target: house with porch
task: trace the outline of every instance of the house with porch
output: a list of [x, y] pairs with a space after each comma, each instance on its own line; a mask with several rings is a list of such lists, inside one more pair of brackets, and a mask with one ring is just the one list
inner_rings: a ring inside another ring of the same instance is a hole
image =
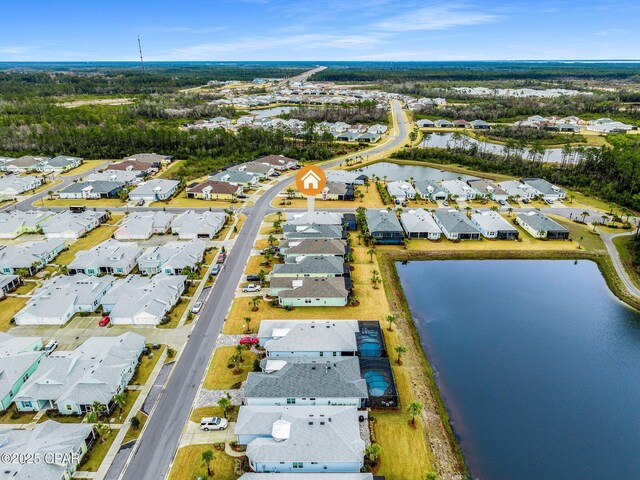
[[454, 200], [463, 201], [470, 201], [475, 199], [478, 193], [475, 189], [464, 182], [460, 180], [456, 179], [454, 180], [443, 180], [441, 183], [442, 187], [446, 189]]
[[333, 472], [346, 472], [359, 473], [364, 464], [364, 450], [366, 445], [360, 434], [359, 418], [364, 414], [353, 406], [244, 406], [240, 409], [234, 432], [238, 438], [238, 444], [247, 445], [246, 451], [250, 467], [257, 472], [323, 472], [325, 476], [333, 477]]
[[14, 175], [7, 175], [3, 176], [0, 176], [0, 199], [15, 197], [17, 195], [34, 190], [43, 184], [43, 179], [39, 177], [27, 175], [22, 176]]
[[240, 185], [224, 182], [207, 180], [207, 181], [192, 184], [187, 187], [186, 192], [187, 198], [192, 198], [206, 200], [232, 201], [243, 192], [243, 187]]
[[100, 224], [106, 221], [108, 217], [106, 212], [100, 211], [85, 210], [81, 212], [73, 212], [70, 210], [65, 210], [53, 216], [49, 217], [42, 223], [42, 231], [47, 238], [77, 239], [83, 236], [90, 231], [100, 226]]
[[139, 200], [150, 202], [170, 199], [172, 195], [176, 192], [180, 182], [176, 180], [160, 179], [153, 179], [141, 183], [133, 190], [129, 194], [129, 199], [136, 201]]
[[343, 258], [350, 252], [349, 248], [345, 241], [341, 239], [312, 239], [292, 240], [286, 240], [280, 243], [280, 254], [283, 256], [285, 263], [294, 263], [308, 256], [333, 256]]
[[299, 240], [312, 238], [321, 239], [319, 238], [330, 239], [346, 239], [347, 236], [345, 228], [341, 225], [315, 224], [299, 225], [283, 224], [283, 234], [286, 239], [299, 239]]
[[491, 180], [483, 179], [478, 179], [474, 180], [468, 180], [467, 184], [478, 193], [479, 198], [488, 199], [498, 202], [502, 201], [506, 202], [509, 196], [509, 194]]
[[0, 276], [0, 299], [5, 298], [7, 294], [12, 292], [16, 290], [22, 283], [20, 277], [16, 275], [5, 274]]
[[291, 262], [275, 265], [271, 274], [272, 279], [281, 277], [292, 278], [299, 278], [303, 277], [308, 278], [316, 277], [320, 278], [339, 277], [350, 277], [349, 265], [345, 263], [344, 258], [336, 256], [318, 255], [320, 256], [304, 256]]
[[124, 218], [121, 225], [114, 234], [115, 240], [145, 240], [156, 234], [166, 234], [169, 230], [172, 222], [176, 214], [160, 211], [145, 211], [143, 212], [133, 212]]
[[169, 242], [163, 245], [147, 248], [138, 259], [138, 266], [141, 274], [146, 275], [154, 275], [158, 273], [164, 273], [168, 275], [180, 275], [184, 268], [188, 268], [195, 269], [197, 264], [202, 262], [206, 248], [206, 243], [202, 240], [198, 239], [194, 239], [186, 242], [182, 241]]
[[290, 405], [315, 406], [344, 405], [359, 407], [365, 406], [369, 396], [366, 379], [362, 379], [358, 357], [304, 357], [264, 358], [261, 363], [262, 372], [249, 372], [245, 386], [244, 397], [244, 405], [286, 406]]
[[347, 279], [343, 277], [304, 277], [300, 278], [290, 277], [273, 277], [270, 282], [271, 294], [278, 297], [279, 304], [283, 307], [303, 307], [307, 306], [338, 307], [346, 306], [348, 302], [349, 292], [347, 285]]
[[262, 320], [257, 335], [260, 344], [265, 350], [268, 357], [318, 357], [355, 356], [358, 352], [358, 344], [356, 335], [359, 331], [359, 323], [355, 320]]
[[171, 231], [173, 235], [178, 235], [179, 240], [208, 239], [215, 238], [223, 228], [228, 219], [227, 214], [221, 212], [203, 211], [187, 210], [175, 217], [171, 224]]
[[566, 191], [544, 179], [538, 178], [524, 178], [519, 181], [534, 192], [535, 196], [539, 196], [548, 201], [559, 201], [566, 198]]
[[509, 180], [507, 181], [499, 182], [497, 186], [507, 193], [508, 197], [511, 197], [519, 201], [524, 199], [528, 200], [532, 200], [535, 196], [535, 192], [527, 187], [519, 181], [513, 180]]
[[444, 187], [440, 186], [437, 182], [433, 180], [428, 179], [426, 180], [421, 180], [415, 181], [414, 186], [417, 196], [424, 200], [439, 201], [443, 201], [447, 200], [449, 193]]
[[401, 214], [400, 221], [408, 238], [425, 238], [431, 240], [439, 240], [442, 232], [441, 230], [431, 215], [424, 209], [413, 209]]
[[48, 218], [57, 214], [53, 211], [41, 210], [29, 210], [27, 211], [15, 210], [0, 212], [0, 238], [5, 239], [13, 239], [25, 233], [42, 233], [42, 226]]
[[46, 172], [65, 172], [77, 167], [82, 164], [84, 159], [82, 158], [66, 156], [59, 155], [44, 162], [42, 166], [42, 170]]
[[243, 172], [254, 176], [260, 179], [264, 179], [272, 175], [275, 171], [274, 167], [268, 164], [262, 163], [258, 161], [251, 161], [236, 166], [230, 167], [230, 170], [235, 170]]
[[519, 225], [533, 237], [535, 238], [548, 239], [569, 239], [570, 231], [544, 214], [536, 210], [520, 213], [518, 213], [514, 221]]
[[217, 181], [229, 183], [242, 186], [244, 188], [253, 188], [257, 186], [258, 182], [258, 177], [243, 171], [229, 169], [224, 171], [210, 175], [207, 180], [213, 181]]
[[517, 240], [519, 237], [519, 231], [501, 215], [497, 212], [489, 210], [473, 213], [471, 216], [471, 221], [480, 231], [485, 238], [492, 239]]
[[112, 198], [117, 198], [119, 193], [124, 188], [124, 183], [109, 181], [87, 181], [83, 182], [73, 183], [58, 193], [59, 198], [64, 199], [89, 199]]
[[126, 243], [111, 239], [107, 240], [93, 247], [89, 250], [82, 250], [77, 252], [74, 259], [68, 266], [68, 270], [70, 275], [81, 273], [91, 276], [108, 274], [113, 275], [127, 275], [134, 269], [137, 263], [137, 259], [142, 255], [143, 249], [136, 243]]
[[414, 199], [416, 194], [416, 190], [411, 183], [402, 181], [393, 181], [387, 183], [386, 187], [389, 194], [394, 200], [397, 203], [401, 203], [410, 200]]
[[90, 337], [74, 350], [70, 351], [57, 350], [42, 359], [36, 371], [25, 383], [15, 397], [15, 404], [18, 410], [23, 412], [56, 409], [61, 415], [81, 415], [90, 411], [93, 404], [98, 401], [110, 415], [114, 408], [113, 397], [123, 391], [133, 376], [141, 354], [145, 346], [145, 337], [132, 332], [127, 332], [117, 336]]
[[66, 248], [64, 241], [57, 239], [48, 239], [43, 241], [27, 242], [19, 244], [7, 245], [0, 245], [0, 274], [7, 275], [15, 274], [16, 270], [23, 269], [27, 270], [29, 276], [33, 275], [41, 270], [57, 256], [62, 251]]
[[38, 337], [15, 337], [0, 331], [0, 412], [8, 410], [20, 388], [36, 370], [44, 354], [42, 350], [42, 340]]
[[435, 222], [436, 222], [448, 240], [478, 240], [482, 238], [479, 230], [465, 215], [458, 211], [451, 209], [451, 210], [437, 209], [433, 214]]
[[96, 172], [89, 175], [83, 179], [87, 182], [96, 182], [100, 181], [105, 182], [113, 182], [120, 183], [124, 185], [129, 185], [136, 184], [142, 181], [142, 177], [137, 171], [115, 170]]
[[298, 166], [298, 160], [286, 157], [282, 155], [268, 155], [254, 159], [253, 162], [262, 163], [271, 167], [278, 171], [283, 171], [294, 168]]
[[384, 209], [367, 209], [365, 213], [367, 225], [371, 236], [378, 244], [401, 244], [405, 237], [402, 227], [395, 213]]

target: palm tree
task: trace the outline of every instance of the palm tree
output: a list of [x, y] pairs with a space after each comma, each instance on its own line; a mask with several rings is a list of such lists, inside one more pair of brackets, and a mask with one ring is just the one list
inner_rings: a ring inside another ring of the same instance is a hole
[[217, 403], [219, 407], [223, 409], [223, 414], [226, 420], [228, 411], [231, 406], [230, 397], [228, 393], [227, 396], [224, 396], [219, 399]]
[[124, 406], [126, 405], [126, 401], [127, 397], [125, 392], [121, 392], [116, 394], [113, 398], [113, 401], [118, 407], [121, 415], [123, 412]]
[[276, 234], [281, 233], [281, 221], [279, 220], [277, 220], [273, 222], [273, 225], [274, 231]]
[[394, 315], [387, 315], [386, 320], [388, 323], [388, 331], [391, 332], [393, 331], [393, 324], [397, 324], [397, 317]]
[[411, 421], [414, 426], [416, 417], [422, 413], [423, 407], [422, 403], [414, 401], [410, 403], [407, 409], [407, 411], [411, 416]]
[[248, 347], [242, 344], [239, 344], [235, 346], [236, 355], [237, 354], [241, 363], [244, 361], [243, 354], [243, 353], [247, 348]]
[[269, 235], [267, 241], [270, 247], [273, 247], [277, 240], [273, 235]]
[[358, 198], [359, 197], [361, 202], [363, 202], [364, 198], [365, 198], [365, 194], [361, 192], [358, 194]]
[[397, 355], [397, 364], [400, 365], [402, 364], [402, 355], [404, 355], [407, 351], [407, 349], [403, 346], [398, 346], [394, 348]]
[[262, 256], [264, 256], [264, 260], [268, 266], [270, 264], [273, 258], [273, 254], [269, 251], [268, 251]]
[[585, 219], [590, 215], [590, 212], [586, 211], [583, 211], [580, 216], [582, 217], [582, 222], [585, 223]]
[[62, 275], [68, 275], [69, 271], [68, 272], [68, 267], [65, 265], [59, 265], [58, 268], [58, 272]]
[[256, 312], [259, 310], [259, 306], [261, 301], [261, 298], [259, 297], [252, 297], [248, 304], [252, 306], [252, 311]]
[[290, 187], [286, 189], [286, 192], [289, 199], [290, 197], [290, 199], [294, 197], [295, 190], [292, 188]]
[[363, 235], [360, 233], [358, 233], [357, 236], [358, 241], [358, 245], [361, 245], [361, 242], [363, 238]]
[[28, 268], [21, 267], [23, 268], [18, 268], [14, 269], [14, 273], [21, 278], [24, 278], [29, 276], [30, 274], [30, 272]]
[[376, 253], [374, 248], [370, 248], [367, 252], [368, 255], [370, 255], [370, 263], [373, 263], [373, 255]]
[[470, 206], [466, 206], [465, 209], [467, 217], [470, 217], [470, 213], [472, 209]]
[[258, 273], [257, 275], [259, 279], [261, 286], [264, 284], [266, 277], [266, 272], [262, 268]]
[[241, 363], [241, 357], [237, 354], [235, 354], [230, 357], [230, 361], [234, 366], [234, 370], [233, 370], [235, 374], [238, 374], [242, 372], [240, 365]]
[[214, 452], [210, 449], [206, 449], [208, 450], [203, 451], [201, 455], [202, 461], [202, 466], [206, 466], [207, 470], [207, 475], [211, 477], [213, 474], [211, 467], [211, 463], [216, 459]]
[[372, 272], [371, 280], [374, 289], [378, 289], [378, 284], [381, 283], [381, 279], [378, 271], [374, 269]]
[[365, 448], [364, 452], [367, 457], [372, 464], [376, 464], [379, 457], [381, 453], [381, 447], [377, 443], [373, 443], [371, 444]]
[[510, 207], [506, 210], [508, 210], [508, 215], [510, 218], [513, 212], [513, 208], [511, 207]]
[[246, 324], [246, 332], [244, 333], [251, 333], [251, 329], [250, 324], [252, 320], [252, 318], [250, 317], [244, 317], [244, 320]]

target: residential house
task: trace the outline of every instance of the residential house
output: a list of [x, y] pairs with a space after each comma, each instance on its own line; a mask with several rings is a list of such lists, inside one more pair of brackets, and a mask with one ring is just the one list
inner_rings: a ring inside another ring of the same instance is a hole
[[421, 180], [415, 181], [414, 186], [416, 191], [416, 195], [419, 195], [422, 199], [426, 200], [437, 201], [443, 201], [447, 200], [449, 193], [444, 187], [440, 186], [437, 182], [433, 180], [428, 179], [426, 180]]
[[96, 436], [93, 425], [84, 423], [60, 423], [50, 420], [36, 424], [33, 429], [8, 429], [0, 432], [0, 456], [12, 458], [41, 458], [40, 462], [26, 462], [4, 463], [2, 468], [5, 478], [12, 479], [70, 480], [84, 456], [94, 443]]
[[286, 213], [286, 224], [293, 225], [307, 225], [312, 224], [335, 225], [343, 225], [343, 214], [329, 211], [319, 211], [315, 210], [310, 212], [308, 211], [297, 213]]
[[220, 181], [242, 186], [245, 188], [252, 188], [256, 186], [258, 182], [258, 177], [243, 171], [229, 169], [209, 176], [207, 180], [214, 181]]
[[77, 239], [83, 236], [90, 231], [100, 226], [101, 223], [107, 220], [107, 214], [103, 211], [95, 211], [87, 210], [80, 212], [73, 212], [70, 210], [66, 210], [48, 218], [42, 224], [42, 231], [47, 238]]
[[428, 119], [421, 119], [416, 122], [418, 127], [421, 128], [431, 128], [435, 127], [435, 123], [432, 120]]
[[79, 166], [83, 163], [83, 158], [74, 157], [66, 156], [57, 156], [44, 162], [43, 165], [42, 170], [48, 172], [65, 172], [70, 170]]
[[325, 278], [313, 277], [294, 278], [290, 277], [275, 277], [270, 281], [271, 294], [278, 297], [278, 301], [281, 306], [286, 307], [324, 306], [329, 307], [342, 306], [346, 306], [348, 300], [349, 292], [346, 287], [346, 282], [345, 278], [339, 277], [329, 277]]
[[112, 198], [117, 198], [119, 192], [123, 189], [124, 183], [109, 181], [87, 181], [81, 182], [73, 183], [58, 193], [59, 198], [64, 199], [89, 199]]
[[107, 274], [114, 275], [128, 275], [135, 267], [138, 259], [144, 250], [135, 243], [125, 243], [112, 239], [107, 240], [95, 246], [88, 250], [82, 250], [77, 252], [74, 259], [68, 266], [68, 270], [71, 275], [82, 273], [91, 276]]
[[303, 239], [314, 238], [318, 239], [322, 238], [327, 239], [346, 239], [346, 232], [343, 226], [334, 225], [318, 224], [301, 225], [283, 224], [283, 233], [286, 239]]
[[0, 299], [4, 298], [9, 293], [17, 289], [22, 283], [20, 278], [16, 275], [8, 275], [0, 275]]
[[453, 128], [453, 123], [447, 120], [443, 119], [439, 119], [434, 122], [434, 126], [437, 128]]
[[177, 233], [179, 239], [184, 240], [190, 240], [200, 238], [213, 239], [222, 230], [227, 220], [227, 215], [223, 213], [208, 211], [203, 211], [187, 210], [176, 217], [171, 224], [171, 231], [175, 236]]
[[581, 129], [582, 128], [578, 125], [570, 123], [558, 123], [557, 125], [559, 133], [560, 132], [579, 133]]
[[149, 238], [154, 234], [164, 234], [168, 232], [172, 221], [176, 217], [172, 213], [160, 211], [146, 211], [144, 212], [133, 212], [125, 217], [122, 224], [114, 234], [115, 240], [145, 240]]
[[0, 411], [4, 411], [8, 410], [16, 395], [24, 384], [37, 368], [44, 353], [42, 350], [42, 340], [38, 337], [15, 337], [0, 331]]
[[169, 275], [180, 275], [184, 268], [189, 268], [194, 269], [198, 263], [202, 262], [206, 246], [205, 242], [199, 239], [195, 239], [187, 242], [169, 242], [161, 246], [151, 247], [147, 248], [144, 252], [138, 259], [138, 264], [141, 274], [146, 275], [153, 275], [162, 272]]
[[366, 445], [360, 434], [359, 418], [363, 414], [354, 406], [242, 406], [240, 410], [234, 431], [238, 438], [238, 444], [247, 445], [246, 453], [251, 469], [257, 472], [283, 473], [288, 472], [321, 472], [333, 479], [333, 472], [346, 472], [359, 473], [364, 464], [364, 450]]
[[463, 119], [457, 119], [452, 122], [453, 127], [456, 128], [464, 128], [462, 129], [468, 128], [472, 128], [471, 124], [467, 121]]
[[133, 190], [129, 194], [129, 198], [132, 200], [142, 200], [150, 202], [170, 199], [177, 189], [180, 182], [175, 180], [161, 179], [153, 179], [148, 181], [142, 182]]
[[381, 137], [381, 135], [377, 133], [371, 132], [368, 132], [361, 134], [357, 137], [357, 141], [359, 142], [366, 143], [375, 143], [379, 141]]
[[41, 233], [43, 224], [49, 218], [57, 214], [53, 211], [39, 210], [32, 210], [26, 211], [16, 210], [0, 212], [0, 238], [7, 239], [13, 239], [25, 233]]
[[14, 197], [22, 193], [34, 190], [43, 184], [43, 179], [40, 177], [26, 175], [22, 176], [16, 175], [5, 175], [0, 177], [0, 199]]
[[320, 194], [316, 195], [316, 198], [323, 200], [346, 200], [350, 201], [355, 199], [355, 192], [354, 185], [337, 182], [331, 182], [327, 181], [323, 190]]
[[92, 277], [82, 274], [72, 276], [58, 275], [45, 281], [44, 285], [38, 288], [34, 294], [27, 302], [24, 308], [14, 316], [16, 325], [64, 325], [75, 313], [84, 312], [94, 312], [97, 308], [106, 292], [114, 285], [115, 278], [109, 275], [98, 277]]
[[348, 130], [350, 131], [345, 131], [337, 134], [336, 139], [336, 140], [340, 141], [349, 142], [353, 142], [357, 140], [360, 135], [359, 133], [352, 131]]
[[186, 190], [186, 194], [187, 198], [193, 198], [207, 200], [213, 200], [232, 201], [243, 192], [243, 186], [225, 182], [208, 180], [200, 183], [194, 183], [188, 186]]
[[117, 336], [90, 337], [73, 351], [55, 351], [42, 359], [35, 373], [26, 381], [15, 398], [15, 404], [19, 411], [37, 411], [53, 409], [64, 415], [80, 415], [89, 412], [95, 402], [99, 402], [110, 415], [114, 408], [113, 397], [124, 390], [134, 374], [140, 356], [145, 346], [145, 338], [130, 331]]
[[271, 274], [272, 279], [280, 277], [296, 278], [305, 277], [319, 277], [323, 278], [334, 277], [349, 277], [349, 266], [344, 261], [343, 257], [321, 255], [319, 256], [304, 256], [293, 263], [276, 264]]
[[365, 214], [368, 228], [370, 234], [375, 241], [380, 244], [401, 244], [405, 238], [403, 229], [399, 221], [394, 212], [382, 209], [367, 209]]
[[490, 127], [488, 123], [482, 120], [477, 119], [470, 122], [470, 125], [472, 129], [488, 130]]
[[478, 192], [478, 196], [484, 199], [490, 199], [496, 201], [507, 201], [509, 194], [498, 185], [496, 185], [493, 181], [485, 179], [476, 179], [474, 180], [468, 180], [467, 183], [472, 189]]
[[456, 179], [454, 180], [443, 180], [441, 183], [443, 188], [445, 188], [450, 194], [453, 199], [460, 201], [470, 201], [475, 199], [477, 195], [476, 190], [461, 180]]
[[9, 161], [2, 166], [2, 170], [17, 173], [37, 171], [42, 171], [41, 167], [43, 163], [51, 159], [51, 157], [31, 156], [27, 155]]
[[112, 325], [158, 325], [169, 311], [176, 305], [185, 289], [186, 276], [180, 275], [168, 275], [161, 273], [150, 277], [143, 277], [139, 275], [130, 275], [116, 282], [113, 287], [102, 299], [103, 311], [109, 314]]
[[528, 188], [533, 190], [536, 196], [540, 196], [545, 200], [554, 201], [566, 199], [566, 191], [552, 184], [546, 180], [539, 178], [524, 178], [519, 181], [528, 187]]
[[356, 356], [358, 352], [358, 344], [356, 335], [359, 331], [359, 323], [355, 320], [262, 320], [257, 334], [260, 344], [265, 350], [268, 357], [317, 357]]
[[11, 275], [15, 274], [17, 270], [23, 269], [27, 270], [29, 276], [33, 275], [41, 270], [57, 256], [60, 252], [66, 248], [64, 241], [57, 239], [49, 239], [44, 241], [27, 242], [19, 244], [0, 246], [0, 274], [7, 275]]
[[336, 170], [326, 170], [326, 178], [327, 182], [341, 183], [353, 185], [364, 185], [368, 178], [366, 175], [356, 171]]
[[86, 182], [112, 182], [129, 185], [137, 183], [143, 179], [138, 172], [125, 170], [105, 170], [105, 171], [93, 173], [84, 178]]
[[400, 221], [406, 233], [409, 238], [425, 238], [431, 240], [439, 240], [441, 235], [441, 230], [431, 215], [425, 209], [413, 209], [401, 214]]
[[533, 190], [527, 188], [525, 185], [518, 181], [514, 180], [510, 180], [506, 181], [500, 182], [496, 185], [506, 192], [509, 197], [512, 197], [517, 200], [521, 200], [525, 199], [530, 200], [535, 197]]
[[275, 170], [273, 166], [257, 161], [251, 161], [230, 168], [230, 170], [235, 170], [250, 174], [260, 179], [263, 179], [273, 174]]
[[124, 158], [125, 161], [135, 161], [139, 162], [146, 163], [158, 169], [162, 166], [173, 162], [174, 157], [169, 155], [162, 155], [154, 153], [140, 153]]
[[268, 165], [279, 171], [283, 171], [294, 168], [298, 166], [298, 160], [293, 159], [286, 157], [282, 155], [266, 155], [268, 156], [259, 157], [253, 160], [253, 162], [264, 163], [262, 164]]
[[471, 214], [471, 221], [480, 231], [485, 238], [492, 239], [500, 239], [517, 240], [519, 237], [519, 231], [497, 212], [493, 211], [482, 211], [482, 212]]
[[533, 210], [528, 212], [519, 213], [516, 217], [514, 221], [524, 229], [528, 233], [535, 238], [552, 239], [569, 239], [570, 231], [544, 214], [536, 210]]
[[286, 240], [280, 243], [280, 254], [283, 256], [285, 263], [296, 262], [303, 258], [310, 256], [334, 256], [344, 258], [349, 251], [349, 248], [344, 240], [340, 239], [318, 239], [311, 238], [299, 240]]
[[371, 126], [366, 130], [370, 133], [380, 134], [379, 135], [386, 133], [388, 131], [388, 127], [385, 125], [379, 124], [375, 124]]
[[261, 362], [262, 372], [250, 372], [245, 383], [244, 398], [244, 405], [283, 406], [292, 405], [303, 406], [316, 405], [320, 406], [343, 405], [361, 407], [365, 406], [369, 396], [367, 384], [361, 375], [359, 358], [346, 357], [306, 357], [266, 358]]
[[397, 203], [401, 203], [415, 198], [416, 191], [411, 183], [402, 181], [392, 181], [387, 183], [386, 187], [389, 194], [394, 200]]
[[142, 177], [149, 175], [156, 172], [158, 169], [153, 167], [148, 163], [136, 161], [123, 161], [114, 164], [110, 164], [106, 169], [105, 172], [114, 172], [123, 171], [127, 172], [136, 173], [137, 176]]
[[434, 214], [434, 219], [448, 240], [478, 240], [481, 238], [479, 230], [465, 215], [456, 210], [449, 210], [437, 209]]

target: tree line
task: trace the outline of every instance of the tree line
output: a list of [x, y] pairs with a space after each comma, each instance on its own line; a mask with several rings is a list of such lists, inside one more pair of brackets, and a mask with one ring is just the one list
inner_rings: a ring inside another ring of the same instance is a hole
[[310, 120], [316, 123], [325, 122], [344, 122], [350, 124], [364, 123], [365, 124], [380, 123], [387, 124], [388, 120], [388, 113], [385, 109], [378, 108], [376, 100], [362, 100], [351, 105], [345, 104], [339, 107], [297, 107], [279, 117], [289, 119], [291, 118], [305, 121]]

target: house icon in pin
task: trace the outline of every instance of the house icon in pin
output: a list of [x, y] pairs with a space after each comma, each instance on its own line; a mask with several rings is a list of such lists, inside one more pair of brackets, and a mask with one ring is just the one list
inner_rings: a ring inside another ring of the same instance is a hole
[[319, 188], [320, 177], [313, 171], [309, 170], [302, 178], [304, 189], [315, 190]]

